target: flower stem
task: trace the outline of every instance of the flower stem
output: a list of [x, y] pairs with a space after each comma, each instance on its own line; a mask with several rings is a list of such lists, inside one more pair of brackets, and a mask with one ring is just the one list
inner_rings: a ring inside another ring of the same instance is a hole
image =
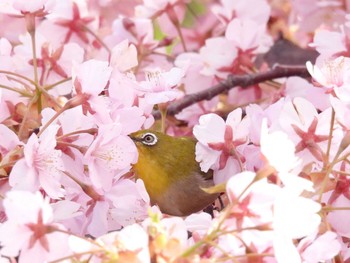
[[38, 84], [38, 68], [37, 61], [36, 46], [35, 29], [33, 32], [29, 32], [31, 39], [32, 47], [33, 61], [34, 77], [34, 81], [37, 86]]
[[111, 55], [111, 51], [110, 49], [102, 40], [95, 32], [88, 27], [84, 25], [83, 28], [83, 29], [91, 34], [101, 45], [105, 48], [109, 55]]
[[57, 82], [53, 84], [45, 86], [45, 90], [50, 90], [59, 85], [68, 81], [72, 80], [72, 78], [70, 77], [65, 79], [64, 79]]
[[332, 107], [331, 121], [330, 125], [329, 138], [327, 146], [326, 156], [327, 160], [326, 159], [326, 164], [328, 164], [329, 160], [330, 151], [332, 138], [333, 136], [333, 131], [335, 120], [335, 112], [333, 108]]

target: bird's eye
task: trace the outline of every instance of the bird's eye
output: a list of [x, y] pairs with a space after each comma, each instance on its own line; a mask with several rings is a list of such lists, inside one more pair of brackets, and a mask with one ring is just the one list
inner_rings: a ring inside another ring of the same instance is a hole
[[147, 133], [143, 135], [141, 139], [142, 139], [142, 143], [146, 145], [152, 146], [156, 144], [158, 140], [158, 139], [155, 134], [151, 133]]

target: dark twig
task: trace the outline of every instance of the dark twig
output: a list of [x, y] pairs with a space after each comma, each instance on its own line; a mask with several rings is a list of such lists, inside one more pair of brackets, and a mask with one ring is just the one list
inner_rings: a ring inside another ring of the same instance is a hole
[[[198, 102], [205, 100], [209, 100], [220, 94], [224, 93], [237, 86], [244, 88], [266, 81], [271, 80], [278, 78], [295, 76], [306, 77], [310, 76], [305, 66], [276, 65], [270, 70], [266, 72], [260, 73], [241, 75], [231, 75], [224, 81], [218, 84], [206, 89], [196, 93], [186, 95], [181, 99], [170, 104], [167, 109], [167, 114], [172, 116], [180, 112], [184, 109]], [[153, 112], [153, 115], [156, 119], [160, 118], [160, 112], [157, 110]]]

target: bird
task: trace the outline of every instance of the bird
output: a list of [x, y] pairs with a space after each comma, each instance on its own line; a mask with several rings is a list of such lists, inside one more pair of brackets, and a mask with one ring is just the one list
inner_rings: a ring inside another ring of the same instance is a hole
[[217, 193], [211, 195], [202, 189], [214, 186], [213, 177], [213, 171], [203, 172], [200, 168], [199, 164], [195, 159], [195, 150], [196, 140], [190, 137], [176, 137], [170, 136], [164, 133], [147, 129], [135, 132], [129, 135], [136, 145], [138, 152], [138, 161], [132, 166], [136, 177], [142, 179], [151, 201], [152, 205], [156, 204], [162, 213], [175, 216], [187, 216], [191, 214], [202, 210], [214, 202], [218, 195]]

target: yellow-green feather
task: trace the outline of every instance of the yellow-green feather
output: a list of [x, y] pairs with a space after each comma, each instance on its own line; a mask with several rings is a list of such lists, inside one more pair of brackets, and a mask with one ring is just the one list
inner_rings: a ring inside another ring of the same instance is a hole
[[[199, 165], [195, 160], [195, 140], [187, 137], [172, 137], [159, 132], [144, 130], [130, 135], [136, 144], [139, 154], [138, 162], [134, 166], [135, 174], [144, 181], [146, 189], [151, 199], [151, 204], [157, 204], [163, 213], [179, 216], [185, 216], [195, 212], [199, 211], [207, 206], [217, 198], [218, 194], [209, 194], [202, 190], [202, 187], [206, 188], [213, 186], [212, 175], [211, 169], [208, 173], [203, 173], [200, 169]], [[142, 142], [142, 136], [150, 132], [157, 136], [159, 141], [154, 145], [144, 145]]]
[[152, 132], [158, 137], [158, 141], [156, 145], [151, 146], [142, 144], [141, 142], [136, 142], [139, 154], [138, 162], [134, 165], [134, 169], [137, 176], [143, 180], [148, 191], [151, 195], [158, 196], [165, 192], [169, 186], [175, 181], [193, 172], [193, 170], [200, 172], [198, 163], [195, 160], [195, 142], [193, 139], [185, 137], [172, 137], [159, 132], [151, 131], [148, 130], [135, 133], [131, 136], [139, 138], [147, 132]]

